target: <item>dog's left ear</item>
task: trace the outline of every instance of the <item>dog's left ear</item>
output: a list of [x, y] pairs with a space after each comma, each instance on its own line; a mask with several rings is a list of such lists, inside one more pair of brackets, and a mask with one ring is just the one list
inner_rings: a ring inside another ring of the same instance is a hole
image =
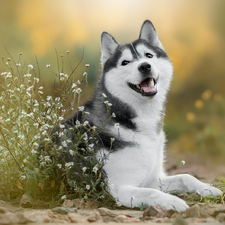
[[101, 38], [101, 50], [102, 54], [101, 59], [103, 66], [104, 64], [112, 55], [115, 51], [118, 46], [118, 44], [114, 38], [109, 34], [107, 32], [103, 32]]
[[139, 39], [141, 39], [145, 40], [151, 45], [156, 46], [164, 50], [164, 48], [162, 44], [159, 39], [158, 35], [152, 23], [150, 22], [152, 21], [146, 20], [143, 24], [140, 32]]

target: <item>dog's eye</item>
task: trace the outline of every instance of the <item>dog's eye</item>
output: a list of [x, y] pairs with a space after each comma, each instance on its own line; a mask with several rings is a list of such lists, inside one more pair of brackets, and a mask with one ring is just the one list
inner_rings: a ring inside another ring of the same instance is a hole
[[130, 61], [124, 60], [123, 60], [121, 64], [122, 66], [126, 66], [128, 64], [129, 64]]
[[144, 55], [148, 58], [152, 58], [154, 56], [152, 54], [148, 53], [147, 53]]

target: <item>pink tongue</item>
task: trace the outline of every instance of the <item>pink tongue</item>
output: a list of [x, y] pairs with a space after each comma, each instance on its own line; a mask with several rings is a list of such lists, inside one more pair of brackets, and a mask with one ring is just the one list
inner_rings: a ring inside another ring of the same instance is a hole
[[152, 79], [148, 79], [146, 80], [145, 80], [140, 84], [141, 90], [142, 91], [147, 92], [145, 93], [149, 93], [155, 91], [154, 81]]

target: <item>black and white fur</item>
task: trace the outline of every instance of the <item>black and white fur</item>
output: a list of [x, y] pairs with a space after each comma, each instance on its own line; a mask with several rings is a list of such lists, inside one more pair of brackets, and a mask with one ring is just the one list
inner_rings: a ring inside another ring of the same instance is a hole
[[[166, 192], [174, 190], [185, 192], [196, 192], [203, 196], [210, 195], [217, 196], [223, 194], [220, 190], [202, 182], [187, 174], [182, 174], [171, 176], [166, 176], [163, 166], [165, 143], [165, 135], [163, 129], [163, 121], [166, 99], [173, 73], [173, 67], [159, 39], [156, 31], [152, 23], [147, 20], [142, 26], [139, 38], [130, 44], [121, 45], [109, 34], [103, 31], [101, 41], [102, 59], [102, 74], [98, 82], [92, 99], [84, 105], [86, 111], [90, 113], [86, 118], [90, 123], [98, 128], [102, 127], [108, 117], [105, 104], [102, 103], [103, 93], [108, 97], [104, 99], [113, 105], [111, 107], [111, 112], [116, 114], [100, 133], [99, 136], [103, 145], [99, 149], [95, 149], [96, 155], [99, 161], [105, 159], [104, 169], [108, 178], [111, 194], [120, 201], [122, 205], [129, 207], [134, 207], [149, 206], [153, 204], [158, 204], [170, 209], [174, 209], [178, 211], [184, 211], [189, 207], [183, 200]], [[79, 116], [76, 112], [75, 116], [70, 118], [66, 121], [68, 125], [73, 125]], [[111, 138], [114, 138], [113, 146], [111, 146]], [[119, 127], [114, 125], [120, 123]]]

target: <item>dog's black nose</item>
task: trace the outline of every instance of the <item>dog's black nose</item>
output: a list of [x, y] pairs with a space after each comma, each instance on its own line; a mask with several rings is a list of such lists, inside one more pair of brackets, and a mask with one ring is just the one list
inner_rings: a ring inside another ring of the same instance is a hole
[[142, 73], [149, 73], [151, 69], [151, 65], [145, 62], [145, 63], [140, 64], [138, 68], [138, 70]]

